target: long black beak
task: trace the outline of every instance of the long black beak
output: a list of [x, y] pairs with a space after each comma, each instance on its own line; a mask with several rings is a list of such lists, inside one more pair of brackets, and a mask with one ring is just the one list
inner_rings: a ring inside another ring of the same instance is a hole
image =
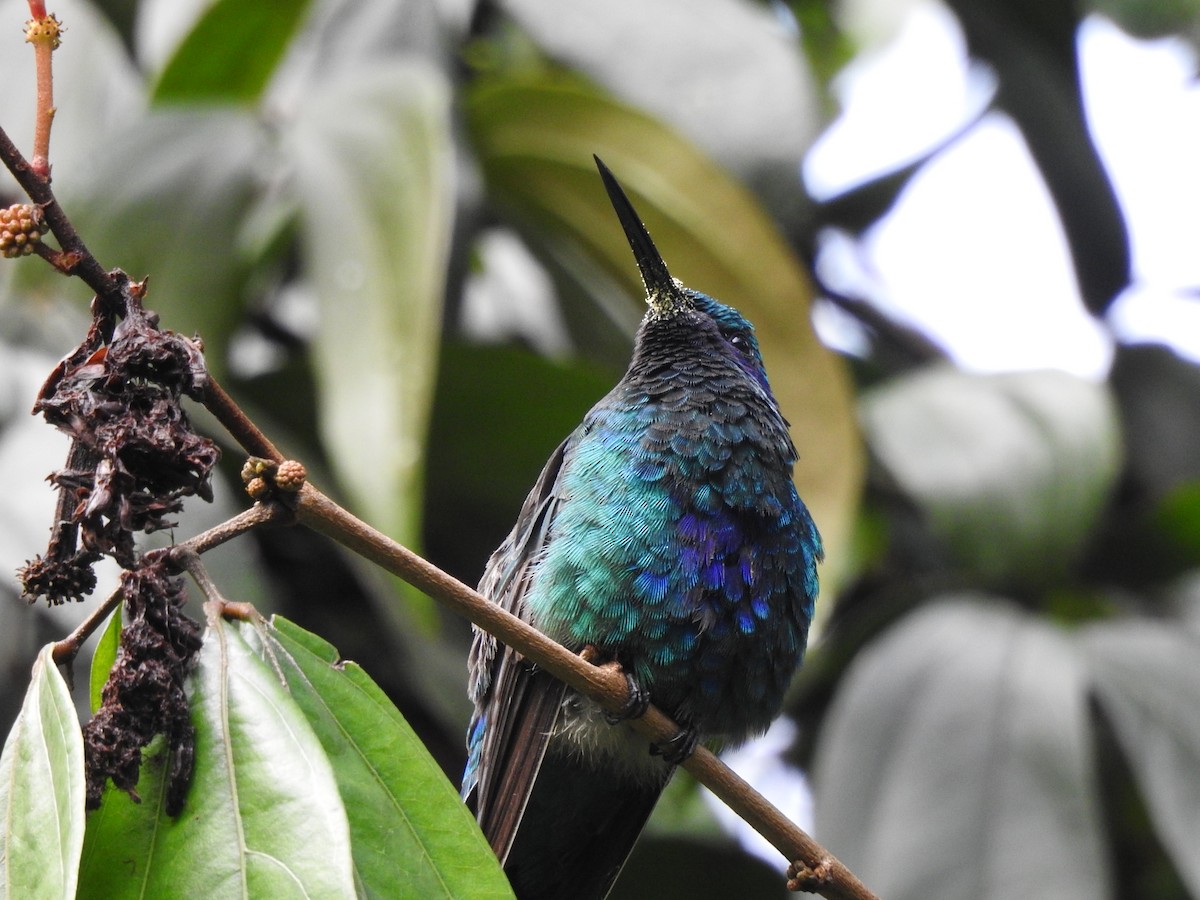
[[647, 301], [655, 312], [665, 315], [689, 305], [679, 285], [671, 276], [660, 254], [631, 202], [610, 170], [595, 154], [594, 159], [612, 204], [632, 250], [647, 293]]

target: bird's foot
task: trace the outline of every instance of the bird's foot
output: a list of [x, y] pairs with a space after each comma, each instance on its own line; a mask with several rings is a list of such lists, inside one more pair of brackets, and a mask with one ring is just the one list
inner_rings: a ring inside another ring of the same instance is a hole
[[650, 751], [652, 755], [661, 755], [664, 761], [672, 765], [679, 765], [692, 756], [698, 743], [699, 736], [697, 731], [691, 727], [685, 727], [664, 743], [651, 745]]
[[644, 715], [650, 704], [650, 697], [648, 692], [642, 688], [632, 675], [628, 672], [615, 660], [599, 661], [603, 658], [596, 645], [588, 644], [581, 650], [580, 655], [585, 661], [604, 669], [619, 672], [626, 680], [628, 692], [626, 701], [618, 712], [604, 712], [605, 719], [611, 726], [627, 720], [638, 718]]

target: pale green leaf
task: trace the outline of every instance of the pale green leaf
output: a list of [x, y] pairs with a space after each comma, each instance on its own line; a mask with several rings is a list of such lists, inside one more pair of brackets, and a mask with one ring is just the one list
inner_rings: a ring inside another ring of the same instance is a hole
[[1088, 900], [1109, 895], [1108, 862], [1090, 743], [1085, 674], [1076, 645], [1067, 633], [1008, 606], [978, 599], [936, 603], [912, 615], [858, 655], [840, 687], [820, 738], [815, 768], [816, 826], [823, 843], [882, 897], [897, 900], [948, 898], [995, 900], [1024, 897]]
[[79, 724], [69, 691], [53, 660], [53, 645], [46, 645], [37, 658], [21, 710], [9, 734], [0, 757], [0, 898], [18, 900], [71, 897], [75, 894], [84, 835], [84, 801], [83, 744]]
[[80, 897], [110, 898], [179, 896], [190, 887], [202, 886], [205, 898], [281, 897], [348, 898], [356, 895], [347, 818], [330, 764], [314, 732], [278, 677], [247, 645], [239, 628], [219, 620], [210, 623], [190, 684], [192, 720], [196, 730], [195, 773], [182, 813], [175, 819], [165, 813], [167, 754], [160, 739], [146, 755], [138, 787], [141, 804], [110, 788], [88, 824]]
[[349, 818], [356, 873], [367, 897], [441, 898], [511, 898], [512, 891], [481, 831], [441, 769], [389, 699], [356, 663], [340, 660], [334, 646], [280, 617], [255, 629], [242, 628], [248, 640], [285, 680], [290, 692], [318, 736], [332, 765]]
[[1123, 621], [1118, 624], [1097, 624], [1082, 635], [1100, 706], [1110, 722], [1143, 796], [1157, 834], [1191, 892], [1200, 897], [1200, 805], [1200, 716], [1200, 640], [1196, 635], [1161, 623]]
[[429, 65], [414, 61], [361, 67], [315, 84], [284, 144], [294, 163], [307, 271], [319, 300], [321, 323], [314, 340], [321, 434], [335, 471], [357, 511], [398, 540], [412, 544], [419, 536], [423, 449], [435, 376], [454, 197], [454, 154], [450, 136], [450, 89], [443, 76]]
[[948, 367], [931, 368], [890, 382], [868, 395], [862, 403], [863, 422], [871, 447], [902, 489], [915, 501], [933, 530], [955, 553], [959, 563], [992, 585], [1045, 583], [1060, 577], [1076, 561], [1115, 483], [1121, 460], [1120, 432], [1114, 403], [1105, 387], [1062, 372], [1045, 371], [990, 375], [965, 373]]

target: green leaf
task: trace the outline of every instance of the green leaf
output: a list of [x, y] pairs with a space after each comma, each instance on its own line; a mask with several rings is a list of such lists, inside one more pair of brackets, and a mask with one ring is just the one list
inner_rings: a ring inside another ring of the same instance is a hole
[[53, 645], [46, 645], [37, 658], [22, 708], [7, 738], [0, 761], [0, 897], [34, 900], [74, 896], [84, 835], [84, 803], [83, 744], [80, 728], [68, 689], [52, 658]]
[[[863, 455], [856, 420], [852, 387], [843, 363], [816, 339], [808, 314], [813, 290], [787, 243], [749, 192], [678, 134], [657, 121], [573, 80], [543, 78], [533, 82], [481, 83], [468, 97], [468, 115], [476, 148], [491, 194], [530, 227], [534, 237], [568, 264], [582, 247], [588, 260], [600, 261], [600, 278], [617, 279], [640, 304], [644, 296], [637, 269], [593, 164], [593, 153], [604, 159], [629, 193], [672, 272], [684, 282], [738, 308], [755, 324], [774, 390], [789, 421], [801, 453], [795, 479], [826, 540], [831, 561], [843, 560], [863, 476]], [[580, 280], [597, 279], [590, 270]]]
[[284, 144], [294, 163], [308, 271], [319, 300], [322, 321], [313, 344], [323, 440], [340, 483], [348, 491], [358, 512], [400, 541], [413, 545], [419, 537], [423, 449], [435, 376], [454, 197], [453, 148], [450, 137], [450, 89], [442, 75], [426, 63], [367, 65], [315, 85]]
[[102, 703], [102, 692], [116, 659], [122, 626], [122, 616], [123, 604], [119, 604], [108, 618], [95, 648], [90, 671], [89, 684], [89, 707], [93, 716]]
[[1080, 554], [1116, 481], [1121, 459], [1120, 432], [1114, 405], [1105, 387], [1061, 372], [1031, 372], [997, 375], [972, 374], [938, 366], [892, 381], [864, 398], [861, 414], [871, 447], [902, 489], [918, 504], [933, 531], [955, 552], [959, 563], [991, 585], [1042, 584], [1061, 578]]
[[210, 6], [185, 38], [161, 73], [152, 93], [152, 103], [195, 102], [195, 101], [252, 103], [260, 97], [310, 5], [308, 0], [258, 0], [250, 4], [242, 0], [219, 0]]
[[347, 819], [331, 767], [314, 732], [276, 674], [248, 646], [239, 627], [212, 620], [190, 681], [192, 721], [196, 729], [195, 772], [182, 814], [174, 820], [165, 813], [167, 756], [160, 738], [146, 755], [138, 787], [141, 804], [110, 787], [101, 808], [89, 819], [79, 896], [101, 898], [178, 896], [185, 886], [202, 886], [205, 897], [352, 897], [356, 895]]
[[309, 721], [331, 762], [349, 818], [356, 873], [367, 897], [443, 897], [500, 898], [513, 896], [508, 883], [482, 833], [449, 781], [394, 705], [357, 664], [340, 660], [333, 645], [277, 616], [253, 633], [243, 626], [246, 637], [285, 680], [293, 698]]
[[1195, 773], [1200, 772], [1200, 665], [1200, 642], [1195, 635], [1163, 623], [1124, 621], [1118, 624], [1093, 624], [1082, 636], [1099, 702], [1128, 761], [1159, 837], [1192, 894], [1200, 896], [1200, 847], [1196, 839], [1200, 831], [1200, 784]]
[[1091, 752], [1085, 677], [1077, 649], [1067, 633], [1009, 607], [976, 601], [940, 602], [917, 611], [860, 654], [842, 682], [821, 736], [815, 768], [817, 830], [823, 842], [877, 893], [892, 900], [938, 897], [998, 900], [1014, 897], [1095, 898], [1109, 895], [1108, 865]]

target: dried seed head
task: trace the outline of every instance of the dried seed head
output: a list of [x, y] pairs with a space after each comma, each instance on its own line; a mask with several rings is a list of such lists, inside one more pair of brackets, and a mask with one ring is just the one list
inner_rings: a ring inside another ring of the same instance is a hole
[[35, 244], [39, 242], [44, 231], [43, 221], [40, 209], [36, 206], [28, 204], [16, 204], [4, 209], [0, 209], [0, 254], [7, 259], [32, 254]]
[[256, 477], [246, 482], [245, 489], [248, 495], [256, 500], [264, 498], [270, 492], [270, 485], [263, 477]]
[[[107, 336], [96, 322], [85, 341], [56, 367], [40, 394], [34, 410], [73, 439], [68, 467], [50, 476], [60, 491], [60, 506], [46, 559], [59, 562], [72, 556], [80, 544], [92, 561], [108, 554], [126, 569], [138, 564], [134, 534], [172, 527], [171, 516], [182, 509], [183, 498], [194, 494], [211, 501], [211, 472], [220, 455], [214, 441], [195, 433], [181, 402], [182, 395], [197, 397], [205, 392], [208, 375], [196, 341], [159, 329], [156, 314], [141, 307], [142, 286], [126, 284], [124, 317]], [[45, 595], [53, 604], [73, 595], [60, 593], [71, 585], [61, 579], [30, 578], [26, 569], [26, 594], [31, 597]], [[61, 591], [57, 594], [43, 589], [46, 585]]]
[[168, 812], [174, 816], [180, 811], [191, 775], [195, 735], [190, 723], [184, 683], [201, 640], [199, 627], [180, 612], [187, 595], [181, 579], [170, 574], [164, 556], [150, 559], [137, 568], [123, 573], [121, 586], [124, 602], [124, 621], [117, 658], [102, 693], [102, 705], [83, 729], [88, 807], [97, 807], [108, 779], [135, 798], [142, 751], [156, 733], [165, 735], [172, 752], [173, 762], [168, 790]]
[[305, 482], [307, 477], [306, 469], [303, 464], [295, 460], [284, 460], [278, 464], [274, 479], [275, 485], [279, 490], [293, 493], [299, 491]]
[[276, 464], [270, 460], [252, 456], [247, 458], [241, 471], [241, 477], [244, 484], [248, 485], [250, 481], [262, 477], [268, 477], [274, 470]]
[[95, 589], [96, 577], [92, 567], [100, 555], [85, 550], [76, 553], [65, 559], [37, 556], [18, 571], [18, 577], [22, 584], [25, 595], [31, 602], [44, 595], [54, 605], [70, 600], [81, 601]]

